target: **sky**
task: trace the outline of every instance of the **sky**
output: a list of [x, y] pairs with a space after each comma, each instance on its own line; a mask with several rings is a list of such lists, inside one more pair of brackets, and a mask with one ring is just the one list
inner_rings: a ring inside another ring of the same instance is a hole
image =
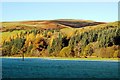
[[63, 19], [81, 19], [88, 20], [110, 22], [117, 21], [118, 19], [118, 3], [116, 2], [70, 2], [72, 3], [68, 2], [2, 2], [2, 21], [15, 21], [32, 20], [46, 20]]

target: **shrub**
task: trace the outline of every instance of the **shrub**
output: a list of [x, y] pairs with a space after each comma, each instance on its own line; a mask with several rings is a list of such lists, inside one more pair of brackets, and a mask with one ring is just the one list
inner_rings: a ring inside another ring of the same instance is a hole
[[71, 47], [69, 46], [65, 47], [64, 47], [60, 52], [59, 56], [64, 57], [69, 57], [71, 52]]
[[93, 51], [92, 45], [90, 44], [89, 44], [85, 47], [84, 51], [84, 55], [85, 57], [89, 55], [90, 57], [92, 55]]
[[120, 58], [120, 50], [116, 50], [113, 55], [114, 58]]
[[13, 55], [17, 54], [19, 50], [18, 49], [17, 47], [13, 46], [12, 45], [11, 52], [12, 56]]

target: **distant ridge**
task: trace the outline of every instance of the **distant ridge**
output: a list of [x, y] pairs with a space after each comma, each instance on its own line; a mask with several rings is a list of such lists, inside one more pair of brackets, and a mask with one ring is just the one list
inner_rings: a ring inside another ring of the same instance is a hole
[[88, 26], [92, 26], [102, 24], [106, 24], [106, 22], [97, 22], [90, 20], [85, 20], [71, 19], [58, 19], [54, 20], [37, 20], [33, 21], [35, 20], [27, 21], [21, 21], [7, 22], [2, 22], [2, 29], [0, 29], [0, 30], [5, 31], [10, 30], [8, 29], [15, 30], [16, 29], [23, 30], [28, 29], [26, 30], [31, 29], [61, 29], [66, 27], [79, 28]]

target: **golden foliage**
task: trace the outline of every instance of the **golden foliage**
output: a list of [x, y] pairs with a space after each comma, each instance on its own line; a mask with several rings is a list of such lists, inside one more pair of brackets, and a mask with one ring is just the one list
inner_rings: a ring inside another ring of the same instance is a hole
[[52, 36], [52, 32], [49, 31], [47, 34], [47, 37], [51, 37]]
[[11, 40], [11, 37], [7, 37], [5, 41], [8, 42], [12, 41]]
[[49, 42], [50, 48], [52, 46], [53, 40], [56, 38], [53, 36], [52, 35]]
[[35, 39], [35, 37], [34, 33], [30, 33], [32, 34], [27, 34], [26, 37], [25, 46], [30, 46]]
[[70, 46], [66, 46], [68, 47], [65, 47], [61, 50], [59, 55], [62, 57], [66, 57], [70, 56], [71, 51], [71, 47]]

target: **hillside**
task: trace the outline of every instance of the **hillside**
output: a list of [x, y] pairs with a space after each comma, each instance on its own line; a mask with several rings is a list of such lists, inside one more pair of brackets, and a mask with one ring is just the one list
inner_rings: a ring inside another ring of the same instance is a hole
[[6, 31], [21, 30], [26, 30], [37, 29], [41, 30], [41, 29], [45, 30], [46, 29], [60, 29], [68, 27], [77, 28], [79, 28], [87, 26], [92, 26], [100, 24], [105, 24], [105, 22], [98, 22], [83, 20], [79, 20], [65, 19], [60, 19], [58, 20], [48, 20], [34, 21], [25, 21], [11, 22], [2, 22], [2, 29], [0, 29], [0, 31], [6, 32]]
[[2, 22], [2, 26], [3, 28], [1, 29], [2, 33], [2, 40], [0, 44], [1, 46], [0, 50], [2, 50], [3, 54], [1, 55], [6, 56], [22, 56], [23, 53], [25, 56], [29, 56], [34, 57], [32, 56], [43, 57], [78, 57], [78, 58], [82, 57], [86, 58], [89, 57], [93, 57], [112, 58], [119, 58], [120, 56], [120, 26], [118, 26], [119, 22], [118, 21], [116, 22], [107, 23], [103, 22], [98, 22], [87, 20], [82, 20], [64, 19], [61, 19], [57, 20], [48, 20], [34, 21], [30, 21], [10, 22]]

